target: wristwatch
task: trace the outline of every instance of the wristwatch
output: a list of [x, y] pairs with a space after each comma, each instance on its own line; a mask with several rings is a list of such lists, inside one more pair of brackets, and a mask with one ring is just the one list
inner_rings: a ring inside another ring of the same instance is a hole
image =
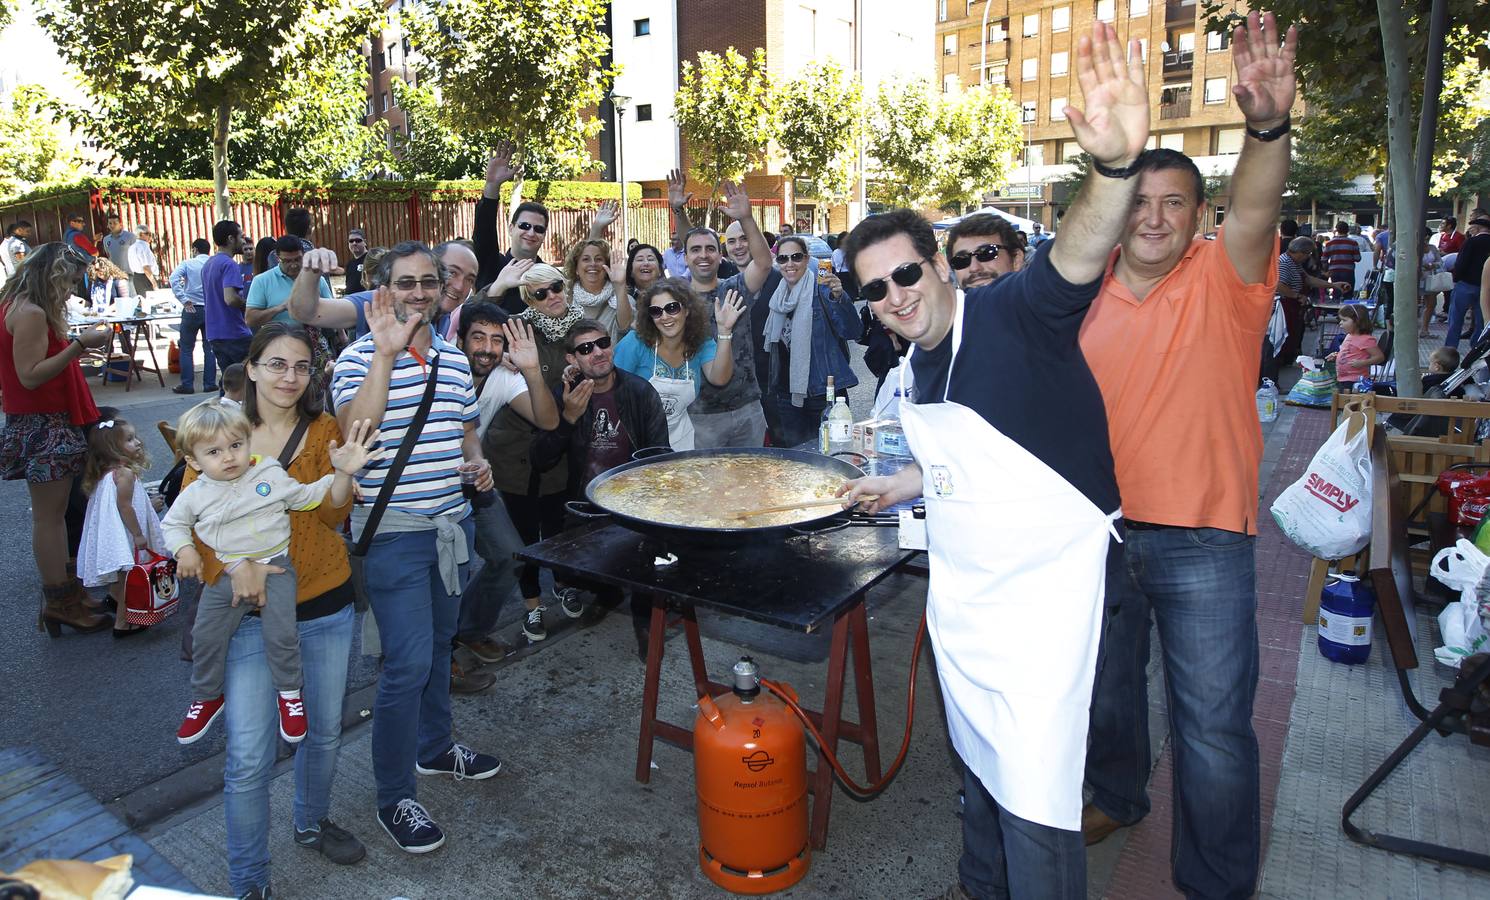
[[1246, 134], [1262, 142], [1269, 142], [1274, 141], [1287, 134], [1291, 131], [1291, 115], [1286, 115], [1282, 123], [1272, 128], [1264, 130], [1258, 130], [1249, 125], [1246, 126]]

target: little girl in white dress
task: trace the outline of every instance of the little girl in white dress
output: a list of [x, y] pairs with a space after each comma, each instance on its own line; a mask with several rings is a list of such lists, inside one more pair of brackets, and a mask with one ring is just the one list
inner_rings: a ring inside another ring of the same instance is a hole
[[159, 518], [140, 480], [149, 467], [149, 458], [133, 426], [117, 414], [98, 423], [89, 434], [88, 457], [83, 477], [83, 488], [90, 495], [77, 560], [77, 573], [87, 587], [108, 586], [110, 595], [118, 604], [113, 635], [120, 637], [146, 630], [144, 626], [124, 627], [125, 578], [135, 564], [137, 551], [149, 549], [164, 556], [165, 542]]

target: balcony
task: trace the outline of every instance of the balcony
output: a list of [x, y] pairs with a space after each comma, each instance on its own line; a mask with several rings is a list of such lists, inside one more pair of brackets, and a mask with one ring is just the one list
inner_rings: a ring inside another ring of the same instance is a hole
[[1008, 38], [993, 40], [985, 43], [971, 42], [967, 45], [970, 53], [976, 58], [981, 60], [986, 50], [986, 59], [991, 63], [1005, 61], [1009, 58], [1009, 45]]
[[1197, 5], [1194, 0], [1185, 1], [1181, 0], [1170, 0], [1165, 5], [1165, 21], [1166, 25], [1193, 23], [1196, 17]]
[[1191, 115], [1191, 89], [1187, 87], [1182, 89], [1165, 89], [1161, 94], [1161, 100], [1159, 110], [1159, 119], [1164, 120], [1185, 118]]
[[1171, 51], [1163, 53], [1162, 71], [1165, 76], [1176, 74], [1189, 74], [1193, 68], [1194, 51]]

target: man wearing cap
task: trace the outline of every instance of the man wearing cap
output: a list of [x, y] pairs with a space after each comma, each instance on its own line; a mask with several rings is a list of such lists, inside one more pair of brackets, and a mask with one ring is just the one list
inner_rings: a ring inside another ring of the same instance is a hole
[[153, 234], [147, 224], [139, 224], [135, 230], [138, 238], [129, 245], [127, 252], [128, 270], [130, 274], [132, 287], [137, 295], [143, 295], [147, 292], [158, 288], [160, 284], [158, 263], [152, 245]]

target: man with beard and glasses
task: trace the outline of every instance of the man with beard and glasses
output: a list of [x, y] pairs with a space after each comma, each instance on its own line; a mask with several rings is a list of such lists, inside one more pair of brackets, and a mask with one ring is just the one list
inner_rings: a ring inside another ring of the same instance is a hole
[[946, 254], [958, 284], [965, 292], [989, 284], [1000, 277], [1023, 268], [1024, 256], [1017, 230], [1008, 221], [989, 213], [979, 213], [968, 216], [949, 229], [946, 241]]
[[[537, 348], [528, 323], [510, 318], [492, 303], [480, 302], [463, 307], [459, 330], [459, 346], [468, 357], [474, 379], [479, 414], [477, 434], [483, 437], [494, 415], [506, 406], [541, 430], [559, 427], [559, 410], [545, 384]], [[484, 564], [462, 595], [456, 642], [483, 663], [498, 663], [511, 650], [506, 644], [492, 636], [504, 604], [517, 587], [518, 564], [513, 554], [525, 545], [499, 497], [494, 495], [492, 504], [475, 511], [475, 547]], [[451, 679], [469, 679], [494, 680], [490, 674], [453, 671]], [[503, 365], [504, 357], [516, 371]]]
[[[453, 740], [450, 701], [450, 655], [475, 532], [470, 505], [463, 496], [459, 465], [477, 464], [476, 489], [489, 492], [494, 485], [476, 430], [479, 414], [471, 368], [463, 352], [436, 334], [431, 326], [445, 280], [445, 268], [432, 250], [419, 242], [403, 242], [390, 249], [380, 264], [382, 285], [366, 309], [369, 335], [350, 344], [337, 359], [332, 386], [335, 409], [344, 434], [355, 420], [370, 419], [380, 424], [384, 454], [358, 475], [358, 499], [351, 516], [353, 540], [361, 541], [370, 511], [404, 442], [417, 442], [397, 481], [364, 561], [365, 583], [375, 586], [368, 598], [380, 632], [384, 661], [374, 706], [372, 751], [379, 823], [399, 848], [413, 854], [433, 851], [444, 843], [445, 835], [416, 798], [415, 775], [451, 775], [458, 781], [489, 779], [501, 769], [497, 758], [473, 751]], [[422, 429], [415, 435], [410, 429], [431, 377], [436, 378], [432, 404]]]
[[[331, 273], [336, 264], [335, 252], [323, 248], [306, 252], [302, 265], [307, 277], [297, 278], [289, 295], [286, 310], [291, 318], [302, 324], [331, 329], [354, 329], [358, 338], [369, 334], [365, 311], [374, 294], [372, 289], [336, 298], [316, 283]], [[468, 241], [452, 240], [437, 245], [433, 251], [447, 272], [433, 319], [435, 330], [448, 341], [454, 338], [453, 315], [472, 297], [477, 265], [474, 251]], [[371, 284], [375, 282], [375, 269], [367, 269], [365, 275]]]
[[[511, 315], [521, 314], [526, 308], [519, 287], [523, 274], [535, 264], [543, 261], [540, 255], [549, 227], [549, 211], [543, 204], [532, 201], [521, 202], [512, 212], [509, 227], [509, 250], [504, 253], [499, 250], [496, 232], [503, 184], [512, 179], [518, 170], [512, 165], [513, 148], [504, 145], [498, 148], [489, 159], [482, 196], [477, 200], [473, 229], [473, 248], [478, 264], [477, 284], [485, 295]], [[600, 239], [619, 214], [619, 205], [608, 201], [598, 209], [588, 231], [587, 239]]]

